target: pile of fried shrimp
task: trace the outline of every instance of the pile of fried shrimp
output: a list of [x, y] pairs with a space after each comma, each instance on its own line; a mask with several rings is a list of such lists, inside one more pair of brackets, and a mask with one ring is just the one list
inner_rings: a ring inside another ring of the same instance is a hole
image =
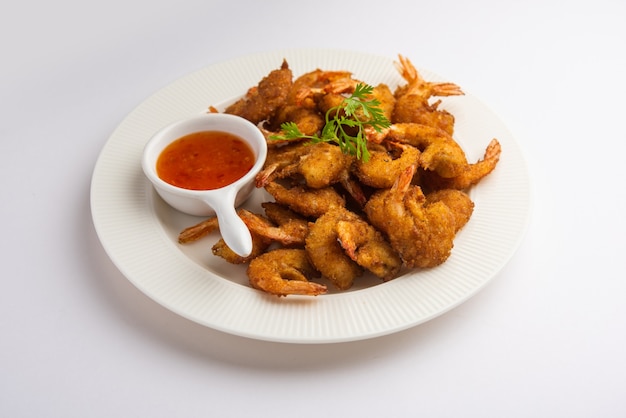
[[[389, 281], [408, 269], [432, 268], [445, 262], [451, 253], [455, 236], [471, 217], [475, 206], [466, 192], [495, 169], [501, 154], [500, 145], [496, 138], [487, 144], [483, 158], [475, 162], [468, 162], [464, 152], [454, 138], [454, 115], [439, 107], [441, 101], [436, 97], [464, 95], [459, 86], [449, 82], [439, 83], [425, 81], [408, 58], [399, 55], [395, 66], [405, 82], [393, 90], [384, 84], [375, 85], [371, 94], [391, 124], [383, 130], [365, 130], [370, 157], [367, 162], [345, 153], [337, 145], [327, 142], [312, 143], [308, 140], [282, 141], [270, 138], [281, 133], [281, 124], [293, 121], [304, 135], [317, 135], [325, 125], [325, 113], [342, 101], [362, 81], [354, 79], [351, 72], [315, 70], [295, 78], [286, 61], [248, 90], [242, 98], [225, 109], [224, 113], [239, 115], [256, 124], [266, 137], [269, 149], [265, 166], [256, 179], [256, 187], [265, 189], [274, 200], [262, 203], [263, 214], [239, 208], [238, 214], [248, 227], [253, 239], [253, 252], [247, 257], [236, 255], [221, 238], [212, 248], [213, 254], [233, 264], [247, 263], [247, 274], [251, 286], [273, 295], [319, 295], [327, 293], [329, 287], [314, 280], [323, 277], [339, 290], [348, 290], [361, 275], [370, 272], [382, 281]], [[179, 242], [183, 244], [197, 240], [218, 229], [217, 219], [213, 217], [180, 231]]]

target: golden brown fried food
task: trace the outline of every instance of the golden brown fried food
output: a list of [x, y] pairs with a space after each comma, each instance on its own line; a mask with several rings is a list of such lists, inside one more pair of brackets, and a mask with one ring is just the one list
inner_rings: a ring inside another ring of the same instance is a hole
[[345, 182], [348, 178], [351, 165], [354, 160], [353, 156], [343, 153], [339, 147], [325, 142], [322, 142], [310, 145], [299, 145], [287, 147], [283, 150], [279, 149], [273, 151], [270, 161], [257, 176], [257, 186], [263, 186], [274, 180], [298, 175], [303, 177], [304, 182], [308, 187], [316, 189], [327, 187], [336, 183]]
[[250, 263], [247, 270], [250, 284], [255, 288], [277, 296], [300, 295], [316, 296], [327, 292], [326, 286], [308, 280], [319, 276], [319, 272], [310, 264], [306, 251], [301, 249], [277, 249], [265, 253], [254, 259]]
[[444, 109], [439, 109], [440, 101], [430, 104], [421, 97], [414, 95], [406, 95], [398, 99], [395, 106], [390, 120], [394, 123], [416, 123], [426, 125], [440, 129], [450, 135], [454, 134], [454, 129], [455, 119], [453, 115]]
[[403, 173], [391, 189], [381, 190], [373, 195], [365, 206], [365, 212], [370, 222], [385, 234], [394, 249], [401, 257], [405, 265], [411, 268], [416, 267], [433, 267], [442, 263], [449, 257], [453, 244], [453, 239], [455, 234], [456, 220], [451, 210], [441, 202], [428, 203], [420, 188], [410, 184], [416, 168], [412, 166]]
[[239, 215], [250, 231], [272, 242], [277, 242], [284, 246], [304, 245], [304, 240], [308, 233], [308, 221], [299, 217], [292, 218], [279, 225], [275, 225], [267, 219], [259, 215], [246, 210], [241, 210]]
[[427, 170], [436, 172], [440, 176], [446, 178], [458, 176], [464, 170], [467, 165], [467, 161], [464, 151], [460, 146], [452, 137], [442, 130], [425, 125], [412, 123], [402, 123], [400, 124], [394, 124], [388, 129], [386, 140], [394, 141], [411, 145], [417, 148], [421, 151], [419, 166]]
[[305, 135], [313, 136], [323, 129], [325, 122], [323, 115], [314, 108], [305, 107], [295, 104], [287, 104], [279, 108], [278, 108], [274, 117], [270, 122], [268, 126], [269, 130], [276, 132], [280, 131], [282, 123], [291, 122], [295, 123], [300, 131]]
[[451, 189], [464, 190], [476, 184], [495, 169], [499, 161], [501, 153], [501, 145], [497, 139], [493, 139], [489, 144], [486, 149], [483, 159], [473, 164], [466, 164], [458, 175], [450, 178], [445, 178], [434, 172], [428, 172], [423, 175], [423, 180], [424, 187], [430, 190]]
[[305, 248], [311, 262], [315, 267], [323, 276], [331, 281], [338, 289], [343, 290], [349, 289], [352, 286], [355, 279], [363, 274], [363, 269], [353, 260], [347, 255], [339, 243], [336, 227], [338, 221], [345, 219], [345, 214], [347, 211], [340, 208], [336, 208], [320, 216], [310, 227], [306, 242]]
[[269, 183], [275, 179], [288, 176], [284, 172], [290, 167], [296, 165], [299, 161], [301, 156], [306, 154], [309, 150], [310, 145], [304, 142], [293, 142], [277, 147], [272, 147], [268, 149], [267, 157], [262, 170], [256, 175], [256, 187], [264, 187]]
[[354, 160], [353, 156], [343, 153], [339, 147], [325, 142], [310, 145], [310, 151], [301, 157], [297, 167], [297, 172], [302, 175], [307, 186], [313, 188], [322, 188], [345, 180], [349, 175], [349, 170], [351, 165]]
[[352, 79], [352, 74], [348, 71], [328, 71], [317, 69], [299, 76], [293, 81], [293, 87], [288, 97], [288, 104], [296, 104], [303, 107], [313, 108], [317, 109], [319, 99], [324, 95], [329, 93], [334, 94], [340, 93], [348, 88], [353, 87], [355, 83]]
[[284, 225], [293, 221], [301, 222], [306, 222], [306, 219], [291, 210], [285, 206], [274, 202], [263, 202], [261, 205], [268, 219], [278, 225]]
[[330, 86], [332, 82], [347, 78], [350, 79], [350, 73], [343, 71], [324, 71], [317, 69], [296, 78], [287, 96], [286, 102], [278, 108], [275, 115], [270, 121], [268, 129], [276, 132], [280, 131], [281, 125], [287, 122], [291, 122], [295, 123], [303, 134], [308, 135], [315, 135], [322, 129], [325, 123], [324, 115], [319, 108], [319, 99], [325, 96], [326, 89]]
[[212, 251], [213, 255], [223, 258], [226, 261], [232, 264], [244, 264], [266, 252], [272, 243], [271, 240], [263, 236], [257, 234], [251, 231], [252, 241], [253, 244], [251, 253], [247, 256], [243, 257], [233, 251], [228, 246], [223, 239], [220, 238], [212, 247]]
[[368, 270], [380, 278], [386, 281], [390, 280], [396, 277], [402, 266], [402, 261], [398, 254], [396, 253], [380, 232], [367, 222], [355, 214], [348, 212], [344, 218], [339, 220], [335, 227], [338, 242], [345, 251], [348, 256], [360, 266]]
[[399, 176], [406, 168], [419, 162], [420, 154], [419, 150], [413, 146], [404, 144], [387, 141], [384, 145], [371, 144], [369, 148], [370, 152], [370, 159], [367, 161], [359, 160], [355, 162], [353, 171], [361, 182], [368, 186], [376, 188], [391, 188]]
[[445, 110], [438, 108], [440, 101], [430, 104], [429, 99], [433, 96], [455, 96], [464, 94], [458, 85], [451, 83], [436, 83], [426, 82], [421, 76], [409, 59], [399, 54], [399, 62], [396, 63], [396, 67], [402, 76], [408, 83], [398, 87], [395, 92], [396, 103], [390, 120], [394, 123], [418, 123], [441, 129], [452, 136], [454, 129], [454, 116]]
[[388, 85], [381, 83], [374, 87], [372, 94], [372, 98], [376, 99], [380, 104], [378, 107], [380, 108], [387, 119], [391, 121], [393, 112], [396, 106], [396, 99], [394, 95]]
[[455, 232], [458, 232], [470, 219], [474, 209], [474, 204], [466, 193], [460, 190], [448, 189], [443, 189], [427, 194], [426, 197], [426, 204], [429, 205], [438, 202], [444, 203], [453, 213], [455, 220]]
[[276, 182], [271, 182], [265, 186], [266, 190], [274, 197], [275, 201], [288, 207], [295, 212], [306, 217], [318, 217], [331, 210], [345, 205], [345, 201], [343, 197], [339, 195], [335, 189], [331, 187], [319, 189], [312, 189], [301, 185], [288, 188], [281, 185]]
[[234, 114], [242, 117], [256, 124], [262, 121], [269, 119], [275, 112], [277, 108], [285, 103], [292, 86], [292, 71], [290, 70], [287, 62], [283, 61], [280, 69], [274, 70], [261, 80], [257, 86], [250, 89], [245, 96], [225, 109], [225, 113]]

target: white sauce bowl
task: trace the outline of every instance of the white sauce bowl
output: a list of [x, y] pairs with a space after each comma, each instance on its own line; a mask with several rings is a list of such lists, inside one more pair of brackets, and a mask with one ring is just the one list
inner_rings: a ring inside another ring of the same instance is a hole
[[[242, 256], [248, 256], [252, 249], [252, 240], [248, 229], [236, 213], [236, 208], [245, 202], [255, 189], [255, 177], [263, 167], [267, 154], [267, 143], [261, 131], [252, 123], [238, 116], [220, 113], [206, 113], [180, 120], [166, 126], [153, 135], [144, 148], [142, 159], [142, 167], [146, 177], [150, 180], [160, 197], [170, 205], [181, 212], [196, 216], [210, 216], [217, 215], [220, 231], [227, 245], [236, 253]], [[161, 153], [169, 144], [182, 137], [199, 131], [222, 131], [238, 136], [249, 145], [255, 156], [255, 163], [250, 171], [242, 177], [229, 185], [214, 190], [189, 190], [172, 185], [159, 178], [156, 169], [157, 161]]]

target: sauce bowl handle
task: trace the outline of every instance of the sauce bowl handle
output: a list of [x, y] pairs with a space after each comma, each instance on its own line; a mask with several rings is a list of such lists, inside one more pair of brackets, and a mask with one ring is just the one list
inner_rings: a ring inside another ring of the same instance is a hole
[[205, 203], [212, 207], [216, 214], [221, 235], [228, 247], [239, 256], [246, 257], [252, 253], [252, 236], [247, 226], [238, 215], [235, 206], [235, 202], [238, 190], [232, 187], [228, 194], [217, 201], [206, 199]]

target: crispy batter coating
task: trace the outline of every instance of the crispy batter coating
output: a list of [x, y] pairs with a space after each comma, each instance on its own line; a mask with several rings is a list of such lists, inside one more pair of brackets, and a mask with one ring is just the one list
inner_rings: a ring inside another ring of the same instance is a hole
[[394, 124], [389, 128], [386, 139], [411, 145], [417, 148], [421, 151], [419, 165], [426, 170], [433, 171], [440, 176], [445, 178], [454, 177], [462, 173], [468, 163], [464, 151], [454, 139], [444, 131], [427, 125], [411, 123], [405, 123], [401, 124]]
[[443, 189], [427, 194], [426, 197], [426, 204], [429, 205], [437, 202], [441, 202], [447, 206], [453, 213], [455, 220], [455, 232], [458, 232], [470, 219], [474, 209], [474, 204], [466, 193], [460, 190], [448, 189]]
[[213, 255], [223, 258], [226, 261], [232, 264], [244, 264], [266, 252], [272, 243], [272, 240], [251, 231], [252, 241], [253, 244], [251, 253], [247, 256], [243, 257], [236, 253], [227, 245], [225, 241], [221, 238], [213, 245], [212, 250]]
[[277, 242], [285, 246], [291, 246], [300, 244], [304, 245], [304, 240], [308, 233], [308, 221], [302, 218], [295, 216], [278, 225], [273, 224], [270, 220], [259, 215], [246, 210], [240, 210], [240, 216], [250, 231], [273, 242]]
[[310, 263], [306, 251], [301, 249], [277, 249], [265, 253], [252, 260], [249, 265], [247, 271], [250, 283], [255, 288], [277, 296], [300, 295], [316, 296], [327, 292], [326, 286], [308, 280], [320, 275]]
[[396, 277], [402, 266], [402, 260], [380, 232], [367, 222], [355, 214], [348, 212], [344, 219], [340, 219], [337, 223], [335, 227], [338, 242], [344, 250], [347, 255], [360, 266], [370, 271], [378, 277], [386, 281], [390, 280]]
[[394, 123], [416, 123], [435, 127], [442, 130], [451, 136], [454, 132], [454, 127], [455, 119], [453, 115], [447, 111], [439, 108], [440, 101], [430, 104], [420, 96], [414, 95], [407, 95], [398, 98], [390, 120]]
[[295, 212], [306, 217], [318, 217], [331, 210], [345, 205], [345, 199], [337, 193], [335, 189], [330, 187], [315, 189], [300, 185], [288, 188], [281, 185], [276, 182], [271, 182], [264, 187], [274, 198], [279, 203], [285, 205]]
[[435, 172], [426, 172], [423, 177], [424, 187], [431, 190], [452, 189], [462, 190], [467, 189], [476, 184], [495, 169], [499, 161], [501, 153], [501, 146], [497, 139], [493, 139], [489, 144], [486, 149], [483, 159], [473, 164], [466, 164], [458, 175], [449, 178], [445, 178], [439, 175]]
[[456, 225], [455, 217], [450, 209], [441, 202], [428, 203], [420, 188], [410, 184], [416, 167], [412, 166], [404, 172], [391, 189], [382, 190], [375, 193], [365, 206], [365, 211], [370, 222], [387, 236], [392, 246], [400, 255], [405, 265], [411, 268], [416, 267], [424, 268], [437, 266], [445, 261], [449, 256], [452, 248]]
[[256, 124], [262, 121], [269, 119], [275, 112], [277, 108], [285, 103], [293, 82], [292, 77], [292, 72], [289, 68], [287, 62], [283, 61], [281, 68], [271, 72], [259, 82], [257, 86], [250, 89], [245, 96], [225, 109], [225, 113], [234, 114], [242, 117]]
[[348, 289], [352, 286], [355, 279], [363, 274], [363, 269], [345, 253], [339, 243], [336, 228], [338, 221], [345, 219], [347, 211], [337, 208], [336, 210], [330, 211], [319, 217], [310, 227], [310, 231], [306, 239], [305, 249], [313, 265], [340, 290], [344, 290]]
[[394, 123], [418, 123], [438, 128], [451, 135], [453, 134], [455, 120], [453, 115], [445, 110], [438, 108], [440, 100], [430, 104], [429, 99], [433, 96], [456, 96], [464, 94], [458, 85], [451, 83], [434, 83], [425, 81], [410, 60], [399, 54], [399, 62], [395, 63], [398, 70], [407, 83], [397, 88], [395, 92], [396, 103], [390, 119]]
[[384, 146], [373, 144], [370, 147], [370, 158], [367, 162], [362, 160], [356, 161], [354, 165], [354, 171], [359, 180], [365, 185], [379, 189], [392, 187], [399, 176], [406, 168], [419, 162], [420, 154], [419, 150], [413, 146], [387, 141]]
[[339, 182], [343, 182], [348, 178], [350, 168], [354, 160], [353, 156], [343, 153], [339, 147], [323, 142], [313, 144], [297, 144], [272, 150], [270, 158], [263, 169], [257, 176], [256, 180], [257, 186], [261, 187], [274, 180], [297, 175], [302, 176], [305, 183], [308, 187], [316, 189], [324, 188]]

